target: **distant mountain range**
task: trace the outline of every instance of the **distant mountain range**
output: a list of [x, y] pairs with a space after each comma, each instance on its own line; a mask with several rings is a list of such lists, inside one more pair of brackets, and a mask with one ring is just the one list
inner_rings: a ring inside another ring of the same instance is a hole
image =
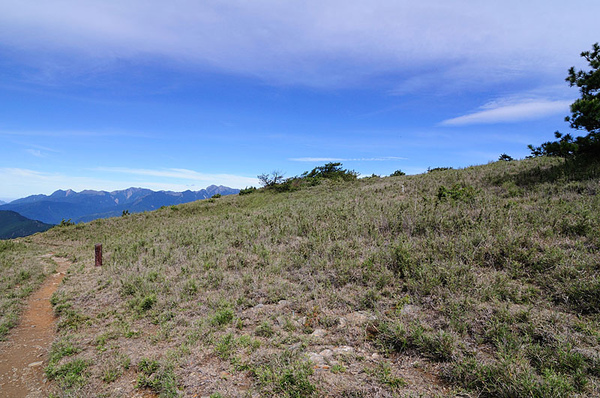
[[85, 222], [100, 218], [121, 216], [125, 210], [132, 213], [155, 210], [161, 207], [180, 204], [208, 198], [218, 194], [222, 195], [237, 194], [240, 190], [227, 187], [212, 185], [199, 191], [174, 192], [168, 191], [155, 191], [139, 188], [131, 188], [124, 190], [111, 192], [86, 190], [78, 193], [71, 190], [59, 190], [50, 195], [35, 195], [13, 201], [7, 204], [0, 205], [0, 211], [7, 210], [13, 211], [32, 220], [39, 220], [45, 223], [58, 224], [64, 219], [74, 222]]
[[39, 232], [44, 232], [52, 227], [54, 225], [42, 223], [42, 222], [29, 219], [13, 211], [0, 211], [0, 239], [10, 239], [27, 236]]

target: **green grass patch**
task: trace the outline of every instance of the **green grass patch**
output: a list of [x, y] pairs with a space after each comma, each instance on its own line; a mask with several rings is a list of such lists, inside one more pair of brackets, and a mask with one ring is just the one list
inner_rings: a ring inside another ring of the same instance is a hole
[[310, 381], [309, 377], [314, 373], [311, 364], [302, 360], [297, 356], [287, 351], [285, 351], [279, 355], [272, 356], [267, 362], [254, 367], [251, 371], [263, 393], [268, 395], [295, 398], [315, 396], [317, 392], [316, 386]]
[[173, 369], [173, 365], [168, 363], [162, 363], [156, 360], [146, 358], [142, 358], [137, 366], [139, 371], [136, 388], [149, 389], [157, 393], [161, 397], [178, 397], [177, 381]]

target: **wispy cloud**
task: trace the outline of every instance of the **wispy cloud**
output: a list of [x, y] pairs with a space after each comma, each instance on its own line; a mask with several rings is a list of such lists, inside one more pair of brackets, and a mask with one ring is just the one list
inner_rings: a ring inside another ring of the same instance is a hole
[[38, 157], [43, 157], [42, 152], [40, 150], [36, 149], [26, 149], [26, 152], [33, 156]]
[[[62, 138], [76, 138], [99, 137], [126, 136], [136, 138], [151, 138], [151, 135], [132, 131], [102, 131], [80, 130], [27, 130], [23, 131], [17, 130], [0, 130], [0, 136], [13, 137], [39, 137]], [[58, 151], [34, 145], [28, 144], [33, 147], [46, 150], [56, 152]]]
[[23, 145], [27, 145], [33, 149], [46, 152], [60, 153], [61, 152], [53, 148], [36, 144], [32, 143], [20, 143]]
[[233, 187], [242, 187], [250, 185], [257, 185], [258, 181], [256, 178], [227, 174], [215, 174], [201, 173], [193, 170], [176, 168], [160, 169], [145, 169], [118, 167], [99, 167], [92, 170], [107, 173], [116, 173], [143, 176], [184, 180], [195, 181], [199, 183], [204, 183], [208, 185], [214, 184], [219, 185], [225, 185]]
[[558, 100], [525, 100], [518, 103], [508, 104], [504, 104], [501, 102], [494, 102], [484, 105], [480, 111], [442, 121], [440, 126], [461, 126], [481, 124], [512, 123], [538, 119], [553, 115], [567, 112], [572, 101]]
[[345, 158], [323, 157], [303, 157], [299, 158], [291, 158], [287, 160], [298, 162], [345, 162], [343, 161], [350, 162], [355, 161], [360, 162], [383, 161], [394, 161], [405, 160], [408, 158], [400, 157], [385, 157], [363, 158]]
[[60, 173], [54, 173], [42, 172], [35, 170], [20, 168], [0, 168], [0, 184], [5, 194], [14, 197], [22, 197], [34, 194], [49, 194], [59, 189], [70, 189], [79, 190], [92, 189], [113, 190], [117, 188], [128, 188], [121, 182], [109, 181], [93, 178], [68, 175]]
[[[115, 60], [157, 57], [200, 67], [255, 76], [274, 82], [315, 85], [342, 84], [382, 73], [410, 70], [412, 76], [426, 64], [434, 62], [442, 69], [449, 63], [476, 64], [493, 76], [491, 68], [513, 72], [536, 66], [537, 70], [553, 68], [572, 57], [572, 49], [586, 48], [597, 34], [596, 21], [598, 6], [594, 1], [587, 1], [585, 13], [565, 2], [555, 2], [544, 10], [544, 18], [539, 18], [539, 2], [508, 0], [501, 2], [461, 2], [457, 4], [435, 0], [426, 0], [416, 3], [387, 0], [335, 0], [323, 2], [260, 0], [252, 1], [208, 2], [133, 0], [116, 4], [102, 0], [43, 2], [33, 0], [0, 2], [0, 44], [52, 59], [67, 54], [71, 62], [48, 63], [58, 74], [63, 69], [73, 75], [71, 63], [97, 65]], [[39, 65], [38, 57], [29, 56], [30, 62]], [[565, 21], [579, 21], [575, 24], [565, 25]]]

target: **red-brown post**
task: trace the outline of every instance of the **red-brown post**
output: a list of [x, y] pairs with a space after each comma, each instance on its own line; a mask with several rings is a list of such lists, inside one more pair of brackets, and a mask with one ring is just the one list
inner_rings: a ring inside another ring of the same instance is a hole
[[95, 247], [95, 266], [102, 266], [102, 244], [96, 244]]

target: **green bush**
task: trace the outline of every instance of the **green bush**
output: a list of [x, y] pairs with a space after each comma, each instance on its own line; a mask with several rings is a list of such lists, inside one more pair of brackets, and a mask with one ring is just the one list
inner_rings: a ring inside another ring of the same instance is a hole
[[147, 311], [151, 309], [157, 301], [157, 298], [155, 294], [151, 294], [142, 298], [139, 303], [138, 308], [141, 312]]
[[450, 167], [438, 167], [434, 168], [428, 168], [427, 172], [430, 173], [444, 171], [451, 170], [454, 168]]
[[240, 190], [239, 193], [240, 196], [245, 195], [251, 194], [255, 192], [257, 189], [257, 188], [250, 186], [252, 187], [247, 187], [243, 189]]
[[472, 358], [466, 358], [454, 364], [447, 374], [447, 378], [451, 381], [469, 389], [478, 391], [480, 397], [499, 397], [503, 398], [522, 397], [572, 397], [576, 389], [571, 383], [568, 377], [549, 369], [538, 375], [523, 358], [516, 356], [505, 356], [496, 361], [489, 363], [482, 363]]
[[453, 358], [454, 352], [454, 344], [455, 340], [452, 335], [442, 330], [435, 332], [427, 331], [418, 323], [412, 324], [408, 326], [401, 322], [395, 321], [381, 322], [377, 326], [376, 342], [380, 348], [387, 352], [391, 352], [404, 353], [412, 350], [418, 352], [424, 356], [436, 361], [449, 361]]
[[228, 324], [232, 321], [234, 317], [234, 313], [232, 309], [228, 308], [222, 308], [215, 312], [210, 322], [214, 325], [221, 326]]
[[301, 176], [301, 178], [312, 179], [337, 179], [345, 181], [350, 181], [354, 180], [358, 177], [359, 173], [351, 170], [343, 169], [341, 163], [337, 162], [331, 162], [321, 166], [317, 167], [310, 171], [304, 172]]
[[56, 225], [59, 227], [66, 227], [75, 225], [75, 223], [71, 221], [71, 219], [66, 220], [63, 218], [60, 223], [60, 224]]
[[[322, 166], [317, 167], [310, 171], [306, 171], [299, 176], [285, 179], [282, 172], [278, 171], [274, 171], [269, 174], [262, 174], [257, 177], [264, 188], [273, 190], [277, 192], [288, 192], [295, 191], [307, 186], [313, 186], [317, 185], [323, 180], [352, 181], [357, 179], [359, 173], [351, 170], [343, 169], [341, 163], [330, 162]], [[240, 195], [250, 193], [254, 191], [241, 193], [240, 190]]]
[[10, 251], [14, 249], [18, 246], [14, 241], [10, 240], [0, 240], [0, 253], [6, 252]]
[[439, 201], [443, 201], [449, 199], [467, 202], [473, 200], [476, 194], [476, 190], [471, 186], [463, 186], [459, 184], [455, 184], [449, 189], [444, 186], [440, 186], [438, 190], [437, 197]]

